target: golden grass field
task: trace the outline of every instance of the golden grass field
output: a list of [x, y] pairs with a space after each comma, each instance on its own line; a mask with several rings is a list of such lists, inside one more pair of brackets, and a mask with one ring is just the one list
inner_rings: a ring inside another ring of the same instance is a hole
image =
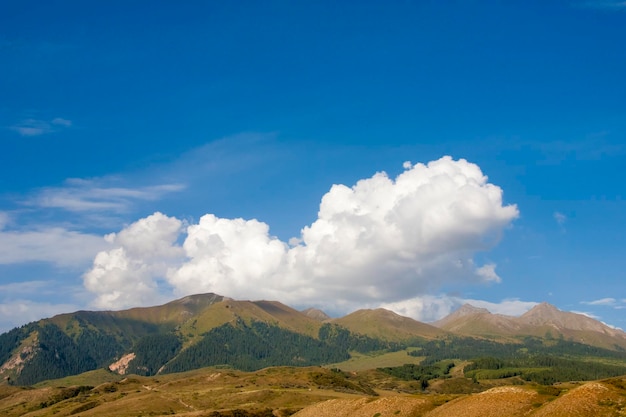
[[[453, 370], [453, 378], [432, 383], [427, 392], [421, 392], [417, 382], [402, 381], [375, 370], [347, 370], [341, 373], [320, 367], [275, 367], [252, 372], [242, 372], [224, 368], [208, 368], [184, 373], [152, 377], [121, 376], [102, 370], [43, 383], [28, 388], [0, 385], [0, 416], [28, 416], [116, 416], [125, 417], [177, 415], [181, 416], [234, 417], [326, 417], [404, 417], [431, 417], [448, 416], [469, 417], [508, 416], [564, 416], [626, 416], [626, 377], [585, 383], [572, 383], [546, 387], [513, 380], [472, 382]], [[390, 356], [388, 364], [395, 364]]]

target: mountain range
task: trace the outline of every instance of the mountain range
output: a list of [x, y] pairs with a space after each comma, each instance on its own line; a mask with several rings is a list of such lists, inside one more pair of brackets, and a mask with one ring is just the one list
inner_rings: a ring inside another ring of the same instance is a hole
[[215, 294], [200, 294], [185, 297], [160, 306], [139, 308], [120, 311], [81, 311], [59, 315], [28, 324], [0, 335], [0, 377], [8, 384], [25, 385], [102, 368], [121, 374], [130, 373], [147, 376], [185, 371], [207, 366], [227, 366], [243, 370], [255, 370], [274, 365], [303, 366], [338, 363], [347, 360], [355, 353], [390, 352], [419, 346], [426, 353], [428, 342], [474, 339], [503, 343], [519, 343], [529, 337], [544, 341], [566, 341], [612, 352], [626, 351], [626, 333], [583, 315], [562, 311], [546, 303], [541, 303], [520, 317], [493, 314], [486, 310], [466, 305], [439, 321], [431, 324], [423, 323], [384, 309], [359, 310], [340, 318], [330, 318], [324, 312], [314, 309], [299, 311], [277, 301], [250, 301], [236, 300]]
[[621, 349], [626, 348], [626, 333], [619, 329], [612, 328], [601, 322], [581, 314], [561, 311], [554, 306], [544, 302], [537, 305], [519, 317], [494, 314], [483, 308], [479, 308], [466, 304], [451, 314], [432, 324], [436, 327], [459, 335], [500, 339], [514, 339], [523, 336], [531, 336], [547, 338], [562, 338], [584, 344], [611, 349]]

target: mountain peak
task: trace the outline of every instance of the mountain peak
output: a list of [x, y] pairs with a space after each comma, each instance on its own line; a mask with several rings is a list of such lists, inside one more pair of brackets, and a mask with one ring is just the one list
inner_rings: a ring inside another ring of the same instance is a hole
[[437, 321], [440, 325], [459, 318], [472, 315], [481, 314], [491, 314], [487, 309], [474, 306], [468, 303], [466, 303], [448, 315]]
[[457, 316], [462, 316], [474, 314], [491, 314], [490, 311], [484, 308], [477, 307], [472, 305], [468, 303], [464, 303], [460, 308], [456, 310], [453, 314], [456, 312]]
[[432, 323], [435, 326], [443, 329], [450, 330], [455, 328], [455, 323], [464, 322], [468, 320], [473, 320], [474, 317], [482, 317], [486, 318], [495, 317], [487, 309], [474, 306], [468, 303], [466, 303], [456, 310], [436, 322]]
[[532, 308], [534, 309], [550, 311], [560, 311], [557, 307], [545, 301], [543, 301]]
[[445, 333], [441, 330], [431, 325], [398, 314], [390, 310], [382, 308], [375, 309], [361, 309], [341, 318], [331, 320], [331, 322], [345, 327], [354, 332], [385, 340], [392, 340], [397, 341], [411, 339], [416, 337], [431, 338], [439, 337]]
[[209, 305], [216, 302], [222, 301], [225, 297], [217, 294], [211, 293], [206, 293], [200, 294], [189, 295], [171, 302], [168, 304], [196, 305]]
[[554, 318], [564, 313], [556, 307], [546, 302], [541, 302], [525, 313], [519, 318], [526, 319], [549, 319]]
[[[570, 331], [583, 332], [593, 332], [600, 335], [604, 335], [617, 336], [624, 340], [626, 335], [621, 331], [610, 328], [603, 323], [587, 316], [579, 313], [561, 311], [556, 307], [546, 302], [542, 302], [534, 307], [518, 319], [521, 323], [537, 326], [549, 326], [561, 333]], [[589, 339], [592, 337], [588, 334], [585, 338]]]
[[313, 308], [307, 308], [309, 309], [302, 310], [301, 313], [308, 317], [322, 322], [331, 318], [329, 316], [323, 311], [319, 309]]

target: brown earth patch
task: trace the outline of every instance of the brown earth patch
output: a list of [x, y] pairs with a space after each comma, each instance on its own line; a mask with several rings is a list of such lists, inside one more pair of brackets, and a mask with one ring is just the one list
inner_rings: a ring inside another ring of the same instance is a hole
[[590, 382], [572, 390], [553, 401], [546, 404], [531, 415], [534, 417], [554, 417], [558, 416], [577, 417], [603, 417], [626, 416], [626, 397], [624, 392], [609, 384], [598, 382]]
[[370, 417], [375, 416], [379, 417], [416, 416], [420, 416], [426, 411], [433, 407], [430, 401], [424, 398], [401, 396], [387, 397], [375, 399], [368, 398], [350, 399], [335, 399], [312, 405], [294, 414], [293, 417]]
[[524, 416], [528, 415], [534, 408], [533, 404], [539, 402], [539, 394], [535, 391], [524, 388], [507, 386], [494, 388], [477, 394], [462, 397], [444, 404], [425, 414], [426, 417], [448, 417], [452, 416], [459, 417], [509, 417]]

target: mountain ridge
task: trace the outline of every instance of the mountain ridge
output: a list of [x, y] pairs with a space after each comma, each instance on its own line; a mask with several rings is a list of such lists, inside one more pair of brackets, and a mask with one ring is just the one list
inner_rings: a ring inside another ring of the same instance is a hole
[[467, 304], [443, 318], [433, 323], [437, 327], [455, 333], [467, 336], [492, 338], [496, 337], [509, 338], [517, 338], [527, 336], [555, 338], [564, 338], [578, 342], [595, 346], [612, 349], [619, 348], [626, 349], [626, 334], [621, 330], [610, 327], [599, 321], [578, 313], [562, 311], [547, 302], [543, 302], [536, 305], [528, 311], [518, 317], [491, 313], [487, 309], [475, 307]]
[[211, 293], [187, 296], [159, 306], [135, 308], [117, 311], [80, 311], [62, 314], [25, 325], [0, 335], [0, 378], [22, 384], [83, 372], [101, 367], [143, 375], [192, 369], [196, 367], [224, 365], [253, 370], [260, 366], [281, 365], [291, 366], [341, 362], [351, 356], [350, 352], [390, 351], [456, 337], [476, 337], [508, 342], [517, 342], [528, 336], [544, 339], [560, 338], [613, 350], [625, 350], [626, 334], [580, 314], [564, 312], [546, 303], [539, 304], [520, 317], [492, 314], [486, 309], [465, 305], [434, 324], [423, 323], [382, 308], [358, 310], [339, 318], [328, 318], [321, 310], [310, 309], [299, 311], [278, 301], [258, 300], [238, 300]]
[[381, 308], [375, 309], [364, 309], [358, 310], [340, 318], [330, 320], [329, 322], [338, 324], [355, 332], [387, 340], [403, 341], [418, 337], [426, 339], [431, 339], [444, 336], [448, 333], [429, 324], [417, 321], [408, 317], [402, 316], [392, 311]]
[[[159, 306], [134, 308], [117, 311], [80, 311], [62, 314], [34, 322], [0, 335], [0, 377], [21, 384], [27, 384], [102, 367], [133, 373], [149, 375], [162, 371], [187, 370], [190, 366], [231, 365], [235, 363], [242, 369], [254, 369], [258, 366], [312, 364], [345, 360], [349, 355], [348, 350], [375, 350], [397, 348], [399, 339], [393, 335], [382, 340], [352, 331], [327, 319], [323, 321], [309, 316], [277, 301], [259, 300], [238, 300], [211, 293], [188, 296]], [[412, 319], [404, 317], [404, 321], [419, 327]], [[274, 340], [284, 340], [282, 345], [274, 347]], [[283, 357], [275, 354], [282, 349]], [[189, 352], [196, 352], [195, 359]]]

